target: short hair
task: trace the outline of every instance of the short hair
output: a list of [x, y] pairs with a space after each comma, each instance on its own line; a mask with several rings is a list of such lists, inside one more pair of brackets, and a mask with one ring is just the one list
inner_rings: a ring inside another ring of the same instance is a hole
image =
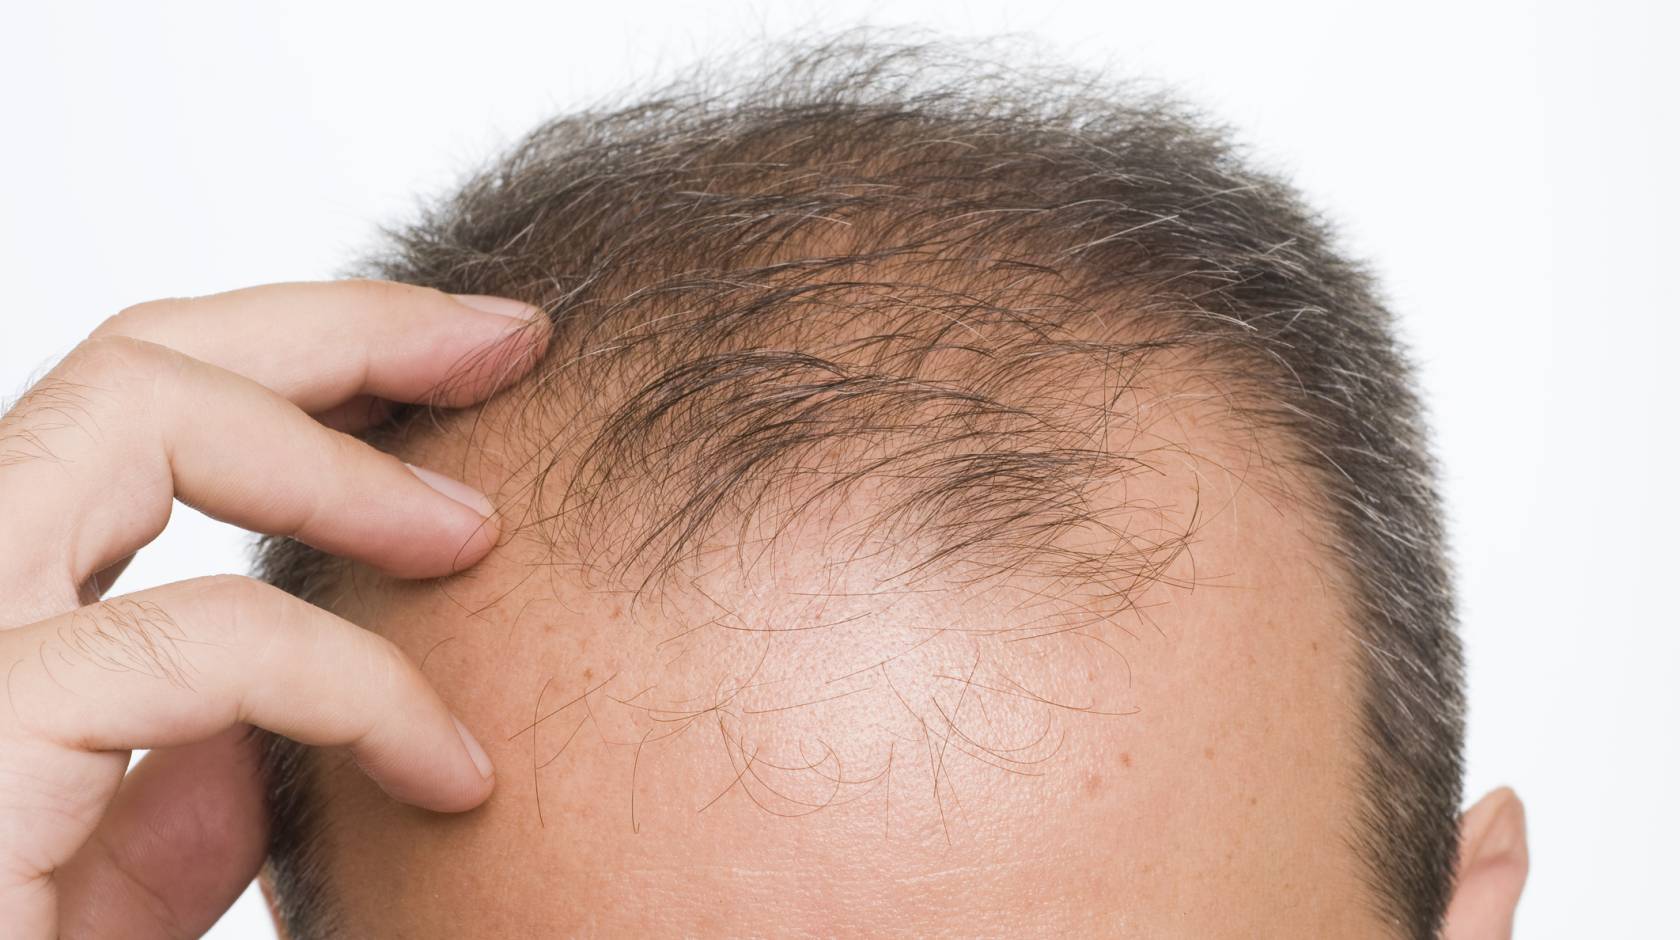
[[[893, 480], [869, 526], [922, 538], [916, 572], [938, 568], [975, 579], [1010, 570], [1114, 585], [1116, 596], [1154, 575], [1171, 538], [1104, 552], [1070, 550], [1067, 533], [1092, 526], [1119, 534], [1093, 490], [1148, 458], [1104, 446], [1089, 424], [1123, 410], [1117, 395], [1081, 410], [1052, 394], [1069, 370], [1122, 387], [1150, 362], [1173, 361], [1212, 381], [1243, 426], [1280, 443], [1284, 464], [1310, 482], [1310, 505], [1346, 595], [1361, 676], [1358, 817], [1352, 834], [1376, 912], [1413, 938], [1437, 936], [1454, 877], [1463, 729], [1462, 666], [1434, 472], [1410, 368], [1368, 271], [1338, 251], [1331, 228], [1280, 177], [1254, 168], [1226, 130], [1159, 91], [1003, 66], [935, 46], [885, 43], [864, 36], [775, 52], [746, 79], [700, 73], [632, 104], [583, 111], [546, 124], [389, 238], [388, 249], [357, 272], [456, 292], [502, 294], [542, 305], [555, 333], [547, 359], [521, 393], [533, 427], [583, 427], [566, 449], [567, 482], [533, 523], [586, 555], [585, 520], [637, 507], [610, 559], [614, 572], [656, 582], [713, 530], [778, 501], [793, 508], [871, 481]], [[271, 748], [272, 871], [287, 922], [301, 925], [320, 888], [311, 882], [310, 809], [301, 749], [278, 739]], [[320, 602], [344, 576], [343, 564], [288, 539], [267, 539], [258, 552], [260, 574], [286, 590]], [[390, 444], [449, 423], [426, 408], [407, 408], [369, 436]], [[534, 438], [532, 450], [558, 463], [560, 444]]]

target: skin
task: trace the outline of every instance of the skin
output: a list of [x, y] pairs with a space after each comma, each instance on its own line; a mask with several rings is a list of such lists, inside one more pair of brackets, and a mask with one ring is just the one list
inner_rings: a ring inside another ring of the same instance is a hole
[[[328, 874], [350, 936], [950, 934], [1201, 936], [1381, 936], [1350, 847], [1353, 673], [1339, 594], [1311, 533], [1242, 470], [1241, 453], [1187, 413], [1176, 420], [1193, 458], [1126, 496], [1164, 507], [1217, 506], [1198, 518], [1192, 549], [1133, 595], [1141, 614], [1082, 625], [1109, 645], [1071, 635], [1006, 645], [1027, 612], [1054, 617], [1090, 600], [1070, 595], [1043, 609], [1043, 585], [1017, 579], [882, 598], [883, 567], [815, 565], [833, 543], [821, 526], [791, 529], [772, 569], [725, 564], [706, 552], [665, 595], [642, 602], [557, 560], [520, 520], [519, 483], [437, 438], [402, 456], [420, 466], [479, 468], [464, 485], [339, 435], [379, 419], [385, 400], [471, 405], [513, 382], [542, 354], [545, 333], [524, 305], [373, 282], [278, 285], [141, 305], [113, 317], [0, 419], [0, 673], [0, 932], [9, 937], [194, 937], [206, 930], [254, 875], [266, 846], [250, 725], [319, 745]], [[355, 561], [345, 602], [329, 613], [242, 578], [206, 578], [102, 600], [130, 556], [163, 529], [173, 498], [252, 531], [288, 534]], [[1469, 811], [1448, 938], [1507, 936], [1528, 863], [1520, 802], [1500, 790]], [[672, 660], [668, 638], [720, 616], [736, 627], [697, 630]], [[832, 680], [880, 677], [827, 699]], [[708, 702], [733, 708], [737, 723], [719, 728]], [[129, 749], [155, 750], [125, 779]], [[828, 623], [837, 613], [848, 627], [764, 633]]]
[[[373, 282], [280, 285], [133, 307], [106, 322], [0, 419], [0, 528], [7, 540], [0, 571], [0, 668], [7, 690], [0, 712], [0, 933], [21, 939], [66, 936], [197, 936], [253, 876], [265, 849], [257, 780], [239, 726], [252, 724], [316, 743], [346, 746], [388, 795], [436, 811], [461, 811], [481, 803], [492, 787], [489, 762], [402, 653], [364, 630], [248, 579], [223, 577], [181, 582], [103, 602], [99, 599], [132, 554], [163, 530], [174, 498], [256, 532], [287, 533], [402, 577], [440, 577], [478, 560], [496, 540], [481, 498], [456, 482], [418, 473], [335, 430], [370, 414], [368, 399], [423, 400], [466, 359], [479, 363], [442, 394], [461, 405], [484, 397], [528, 368], [544, 342], [520, 305]], [[165, 748], [121, 789], [131, 748]]]
[[[449, 818], [392, 805], [341, 759], [318, 762], [327, 872], [348, 936], [471, 937], [544, 935], [1259, 936], [1392, 937], [1373, 913], [1351, 834], [1357, 682], [1340, 590], [1285, 482], [1268, 476], [1222, 427], [1214, 407], [1182, 406], [1150, 432], [1183, 446], [1112, 497], [1159, 508], [1149, 524], [1174, 532], [1196, 527], [1189, 549], [1129, 595], [1137, 610], [1094, 608], [1104, 619], [1070, 619], [1092, 601], [1012, 576], [960, 587], [933, 578], [913, 594], [880, 586], [892, 564], [872, 558], [833, 570], [834, 540], [864, 507], [810, 508], [744, 571], [731, 536], [640, 598], [603, 572], [587, 576], [529, 526], [517, 526], [479, 567], [444, 582], [409, 584], [357, 569], [338, 609], [401, 647], [485, 738], [504, 783], [478, 812]], [[471, 438], [445, 431], [411, 447], [429, 465], [473, 468], [468, 482], [498, 495], [504, 519], [527, 519], [525, 479], [468, 455], [518, 452], [494, 431], [511, 419], [492, 403]], [[788, 520], [768, 512], [748, 543]]]

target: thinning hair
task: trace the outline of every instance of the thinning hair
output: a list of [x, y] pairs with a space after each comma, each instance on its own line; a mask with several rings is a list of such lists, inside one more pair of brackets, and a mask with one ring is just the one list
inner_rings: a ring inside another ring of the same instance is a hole
[[[1339, 567], [1362, 677], [1358, 848], [1377, 911], [1410, 937], [1436, 937], [1452, 883], [1461, 774], [1462, 669], [1433, 470], [1407, 363], [1368, 272], [1338, 252], [1330, 228], [1278, 177], [1253, 169], [1226, 131], [1163, 94], [1001, 66], [936, 48], [843, 41], [779, 52], [747, 78], [698, 75], [630, 105], [589, 110], [547, 123], [390, 238], [387, 250], [357, 272], [463, 293], [505, 294], [544, 306], [555, 334], [546, 362], [516, 393], [532, 469], [528, 528], [619, 579], [654, 588], [721, 528], [869, 491], [859, 542], [915, 544], [893, 577], [980, 579], [1021, 572], [1117, 601], [1154, 576], [1192, 533], [1137, 529], [1124, 521], [1137, 507], [1104, 503], [1101, 484], [1149, 466], [1149, 454], [1135, 448], [1137, 378], [1154, 367], [1216, 386], [1234, 421], [1267, 441], [1309, 488], [1327, 555]], [[281, 740], [271, 748], [272, 868], [284, 916], [298, 933], [320, 900], [310, 857], [311, 812], [303, 750]], [[291, 592], [323, 602], [344, 579], [344, 564], [293, 541], [269, 539], [258, 552], [262, 576]], [[451, 427], [448, 415], [408, 408], [369, 436], [384, 445]], [[611, 544], [589, 538], [611, 522]]]

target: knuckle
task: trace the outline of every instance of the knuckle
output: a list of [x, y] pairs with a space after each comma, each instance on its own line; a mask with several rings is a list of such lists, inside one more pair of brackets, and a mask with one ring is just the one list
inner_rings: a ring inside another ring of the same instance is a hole
[[245, 576], [225, 574], [203, 577], [187, 583], [195, 594], [195, 600], [208, 610], [207, 620], [224, 633], [223, 641], [240, 647], [247, 656], [260, 660], [272, 653], [282, 642], [308, 638], [305, 642], [318, 648], [323, 644], [334, 646], [342, 645], [331, 635], [341, 631], [359, 644], [356, 648], [371, 650], [364, 656], [375, 662], [383, 658], [370, 641], [389, 644], [383, 638], [342, 621], [334, 615], [263, 581]]
[[143, 333], [142, 325], [156, 318], [163, 307], [171, 301], [154, 300], [131, 305], [108, 317], [95, 328], [91, 336], [97, 338], [113, 336], [135, 336]]
[[418, 674], [407, 657], [398, 646], [383, 636], [364, 630], [360, 630], [367, 652], [367, 663], [369, 670], [377, 674], [387, 688], [394, 690], [415, 687], [419, 682]]
[[248, 634], [253, 625], [272, 618], [274, 605], [262, 582], [240, 575], [220, 574], [193, 579], [178, 585], [195, 607], [203, 608], [206, 614], [199, 618], [226, 641]]
[[225, 615], [233, 616], [241, 621], [259, 616], [272, 609], [276, 590], [265, 583], [249, 577], [230, 574], [218, 574], [198, 578], [188, 583], [207, 602]]
[[121, 386], [134, 380], [137, 376], [154, 374], [170, 357], [167, 350], [155, 344], [123, 334], [108, 333], [91, 337], [76, 347], [66, 359], [66, 371], [75, 375], [78, 380], [102, 386]]
[[142, 417], [159, 415], [160, 393], [175, 388], [165, 377], [187, 366], [186, 359], [152, 343], [112, 334], [83, 341], [48, 375], [22, 395], [11, 408], [0, 415], [0, 469], [31, 463], [63, 464], [73, 459], [67, 453], [92, 446], [110, 453], [123, 453], [132, 475], [138, 480], [144, 470], [162, 474], [168, 470], [163, 453], [150, 447], [145, 437], [152, 423]]
[[199, 302], [200, 298], [192, 297], [170, 297], [141, 302], [125, 307], [104, 320], [90, 335], [96, 338], [123, 336], [139, 339], [146, 339], [169, 334], [171, 321], [178, 318], [183, 309]]
[[240, 661], [254, 664], [268, 662], [277, 651], [296, 639], [305, 628], [313, 625], [305, 614], [308, 607], [284, 592], [256, 579], [238, 575], [223, 574], [204, 577], [181, 583], [194, 605], [200, 608], [200, 642], [212, 644], [230, 653]]
[[102, 411], [158, 415], [172, 412], [181, 402], [196, 361], [172, 349], [143, 339], [114, 334], [86, 340], [71, 353], [63, 367], [64, 375], [81, 385], [103, 393]]
[[60, 462], [58, 446], [76, 433], [96, 442], [114, 429], [127, 430], [128, 423], [111, 421], [113, 415], [144, 408], [154, 394], [166, 350], [152, 344], [122, 336], [111, 335], [88, 339], [73, 349], [57, 367], [28, 390], [0, 416], [0, 468], [41, 460]]
[[382, 705], [376, 710], [386, 718], [413, 716], [413, 706], [431, 696], [430, 687], [409, 658], [398, 646], [383, 637], [365, 630], [356, 630], [362, 641], [361, 648], [365, 651], [359, 671], [367, 688], [375, 692], [374, 699]]

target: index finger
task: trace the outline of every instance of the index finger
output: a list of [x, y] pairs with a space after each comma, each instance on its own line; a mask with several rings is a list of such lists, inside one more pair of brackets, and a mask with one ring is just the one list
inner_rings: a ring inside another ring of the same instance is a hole
[[313, 414], [362, 396], [457, 407], [483, 399], [517, 378], [535, 362], [548, 338], [540, 309], [509, 298], [448, 294], [432, 289], [376, 279], [270, 284], [199, 297], [157, 300], [130, 307], [100, 325], [93, 336], [121, 336], [152, 342], [250, 378]]

